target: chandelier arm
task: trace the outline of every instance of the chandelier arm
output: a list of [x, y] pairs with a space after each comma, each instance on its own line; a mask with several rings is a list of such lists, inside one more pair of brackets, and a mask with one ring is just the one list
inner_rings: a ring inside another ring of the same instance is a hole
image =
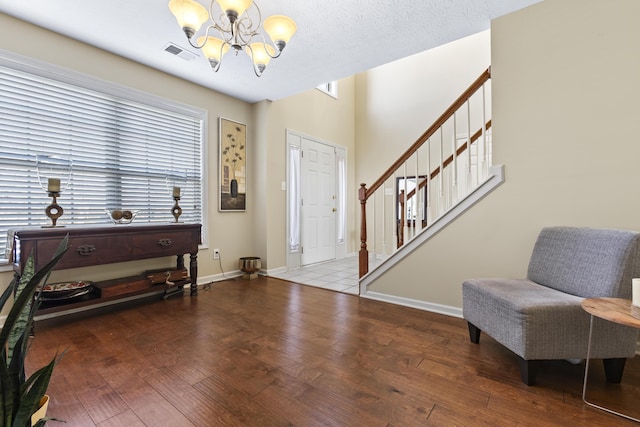
[[[264, 46], [264, 49], [266, 53], [270, 58], [274, 59], [278, 58], [281, 54], [282, 50], [278, 49], [276, 45], [275, 49], [272, 44], [267, 42], [265, 37], [264, 35], [260, 33], [256, 33], [257, 37], [258, 36], [262, 39], [261, 42]], [[274, 55], [269, 54], [269, 49], [267, 49], [267, 45], [268, 46], [272, 47], [275, 52], [278, 52]]]
[[[239, 41], [241, 46], [248, 46], [253, 38], [256, 36], [261, 35], [259, 31], [262, 21], [261, 12], [259, 6], [254, 2], [252, 2], [250, 8], [244, 11], [244, 12], [237, 20], [235, 24], [237, 32], [235, 37], [236, 41]], [[257, 15], [257, 21], [253, 20], [250, 11], [253, 6]]]
[[244, 31], [240, 31], [240, 27], [241, 21], [237, 21], [238, 27], [238, 31], [237, 31], [235, 39], [241, 42], [240, 45], [243, 46], [248, 46], [253, 38], [257, 36], [262, 36], [257, 30], [252, 29], [252, 23], [248, 28], [243, 26], [242, 29]]
[[[270, 54], [268, 49], [266, 49], [267, 43], [263, 41], [263, 43], [265, 46], [265, 50], [267, 54], [268, 55], [273, 59], [280, 58], [278, 57], [282, 54], [282, 50], [277, 49], [277, 48], [273, 50], [278, 53], [276, 55], [272, 55]], [[269, 46], [271, 46], [270, 43]]]
[[214, 10], [214, 5], [216, 2], [215, 0], [211, 0], [209, 6], [209, 20], [213, 23], [210, 27], [214, 28], [222, 34], [230, 32], [232, 26], [229, 22], [229, 28], [225, 28], [225, 18], [228, 22], [228, 19], [224, 12], [222, 9], [220, 15], [216, 21]]
[[218, 72], [219, 68], [220, 69], [223, 58], [223, 52], [225, 44], [229, 44], [225, 42], [220, 45], [220, 51], [219, 60], [215, 67], [212, 68], [213, 73], [214, 72]]
[[256, 9], [258, 14], [258, 21], [257, 27], [259, 28], [262, 23], [261, 11], [260, 10], [259, 6], [254, 2], [252, 2], [252, 5], [255, 6]]
[[246, 46], [247, 49], [250, 53], [250, 57], [253, 71], [257, 77], [261, 77], [264, 71], [264, 68], [258, 72], [258, 69], [254, 62], [254, 55], [253, 50], [250, 44]]
[[196, 43], [192, 42], [192, 39], [196, 39], [195, 34], [191, 38], [187, 38], [188, 41], [191, 46], [197, 49], [202, 49], [206, 43], [206, 38], [210, 35], [209, 32], [213, 29], [220, 31], [220, 30], [216, 23], [214, 21], [214, 23], [208, 26], [205, 32], [203, 39], [203, 43], [201, 44]]

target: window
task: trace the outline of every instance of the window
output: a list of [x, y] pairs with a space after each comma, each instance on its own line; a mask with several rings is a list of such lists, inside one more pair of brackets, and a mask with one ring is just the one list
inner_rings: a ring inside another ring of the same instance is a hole
[[300, 221], [301, 217], [300, 208], [301, 191], [300, 186], [300, 173], [301, 153], [299, 145], [289, 145], [288, 177], [289, 187], [288, 197], [289, 221], [289, 252], [296, 252], [300, 250]]
[[47, 194], [47, 175], [61, 179], [62, 190], [57, 202], [65, 211], [57, 224], [87, 224], [110, 223], [105, 208], [121, 208], [139, 211], [134, 222], [165, 222], [174, 220], [171, 214], [173, 186], [181, 187], [182, 222], [203, 223], [203, 139], [205, 132], [205, 112], [159, 98], [56, 69], [5, 56], [0, 58], [0, 208], [0, 259], [6, 252], [6, 235], [10, 228], [51, 224], [44, 211], [51, 201]]
[[325, 83], [321, 85], [317, 86], [317, 89], [336, 99], [337, 99], [338, 95], [337, 93], [338, 87], [338, 82], [336, 81], [330, 81], [332, 82]]
[[344, 244], [346, 239], [346, 224], [347, 196], [346, 192], [347, 180], [347, 176], [346, 151], [342, 148], [336, 150], [337, 176], [337, 199], [336, 206], [338, 214], [337, 219], [337, 240], [338, 244]]
[[[401, 207], [405, 202], [405, 196], [406, 198], [405, 213], [404, 220], [409, 223], [418, 219], [425, 221], [426, 219], [427, 208], [426, 175], [420, 175], [416, 181], [415, 176], [408, 176], [405, 178], [396, 178], [396, 204], [397, 208], [396, 215], [396, 221], [403, 219]], [[421, 201], [422, 209], [419, 204]], [[416, 190], [417, 185], [420, 187]]]

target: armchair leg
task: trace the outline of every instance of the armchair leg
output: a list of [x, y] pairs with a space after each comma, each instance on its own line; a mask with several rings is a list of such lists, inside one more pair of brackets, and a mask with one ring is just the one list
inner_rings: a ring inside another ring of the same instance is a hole
[[470, 339], [472, 343], [478, 344], [479, 342], [481, 331], [479, 328], [472, 324], [473, 323], [468, 322], [468, 326]]
[[627, 358], [615, 358], [613, 359], [603, 359], [603, 361], [605, 372], [606, 380], [611, 383], [620, 383], [623, 373], [625, 365]]
[[531, 386], [535, 385], [537, 370], [537, 361], [533, 360], [526, 360], [518, 356], [518, 362], [520, 370], [522, 380], [526, 385]]

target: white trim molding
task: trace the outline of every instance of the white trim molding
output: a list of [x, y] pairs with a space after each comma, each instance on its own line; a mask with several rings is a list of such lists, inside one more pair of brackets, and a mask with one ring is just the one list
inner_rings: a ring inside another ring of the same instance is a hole
[[449, 306], [402, 297], [372, 291], [368, 291], [360, 294], [360, 297], [394, 304], [422, 310], [459, 318], [462, 318], [462, 309], [457, 307]]

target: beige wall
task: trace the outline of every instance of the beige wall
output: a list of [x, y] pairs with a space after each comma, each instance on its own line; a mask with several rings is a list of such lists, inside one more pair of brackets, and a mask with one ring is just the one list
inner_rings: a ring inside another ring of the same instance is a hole
[[[246, 227], [246, 220], [256, 208], [252, 200], [248, 200], [248, 213], [218, 213], [216, 191], [218, 184], [217, 174], [218, 154], [218, 117], [221, 116], [252, 125], [252, 110], [249, 104], [190, 83], [106, 52], [0, 14], [0, 49], [5, 50], [89, 75], [94, 77], [200, 108], [208, 111], [207, 157], [205, 161], [205, 168], [208, 175], [208, 195], [207, 206], [209, 213], [207, 240], [210, 248], [221, 248], [224, 271], [236, 270], [238, 258], [252, 252], [251, 228]], [[56, 272], [52, 280], [78, 279], [99, 280], [112, 277], [114, 266], [106, 268], [94, 268], [89, 270]], [[120, 275], [138, 274], [146, 269], [173, 264], [173, 260], [166, 259], [122, 264], [117, 266]], [[199, 255], [199, 277], [220, 274], [218, 262], [212, 259], [211, 250], [202, 250]], [[8, 272], [0, 274], [0, 286], [8, 284], [12, 275]], [[248, 150], [253, 150], [254, 139], [248, 139]]]
[[[371, 286], [371, 290], [460, 308], [461, 302], [460, 282], [467, 277], [494, 276], [523, 277], [536, 233], [545, 225], [565, 224], [639, 229], [640, 193], [638, 189], [640, 146], [633, 139], [640, 133], [638, 115], [640, 61], [634, 53], [640, 33], [634, 18], [640, 15], [640, 2], [633, 0], [596, 1], [572, 0], [548, 0], [492, 22], [491, 59], [493, 74], [494, 163], [506, 164], [506, 182], [498, 189]], [[262, 256], [268, 269], [285, 266], [285, 194], [280, 187], [285, 178], [285, 128], [347, 147], [349, 159], [349, 230], [349, 252], [358, 250], [356, 191], [358, 182], [371, 182], [415, 139], [488, 64], [487, 32], [340, 81], [338, 102], [315, 90], [272, 103], [247, 104], [0, 14], [0, 48], [201, 108], [209, 112], [208, 156], [209, 194], [217, 188], [217, 117], [222, 116], [249, 124], [249, 185], [256, 191], [249, 197], [247, 213], [218, 213], [216, 197], [209, 197], [208, 245], [221, 248], [224, 271], [236, 270], [238, 257], [252, 255]], [[221, 272], [209, 250], [200, 252], [200, 276], [209, 276]], [[148, 268], [148, 263], [129, 263], [119, 266], [125, 275]], [[99, 279], [110, 274], [108, 269], [100, 268], [81, 273], [84, 279]], [[451, 58], [472, 62], [470, 69], [450, 66]], [[12, 275], [0, 272], [0, 285], [7, 284]]]
[[490, 34], [488, 30], [465, 38], [373, 69], [357, 75], [356, 131], [358, 152], [356, 162], [357, 182], [370, 184], [382, 175], [385, 170], [421, 135], [490, 64]]
[[[218, 261], [213, 262], [211, 248], [221, 248], [222, 267], [226, 273], [237, 269], [238, 258], [244, 256], [261, 256], [264, 268], [283, 268], [286, 263], [286, 212], [285, 193], [281, 189], [281, 182], [285, 180], [285, 132], [288, 128], [347, 148], [349, 163], [349, 194], [355, 194], [354, 77], [339, 81], [339, 99], [334, 99], [314, 89], [304, 93], [273, 103], [265, 101], [252, 105], [190, 83], [123, 58], [0, 14], [0, 49], [5, 50], [149, 93], [200, 108], [208, 111], [207, 157], [204, 164], [207, 174], [209, 220], [206, 225], [208, 248], [199, 252], [199, 277], [221, 274]], [[248, 190], [247, 211], [242, 213], [219, 213], [216, 194], [218, 155], [218, 120], [220, 116], [248, 124]], [[114, 267], [119, 270], [118, 275], [138, 274], [144, 270], [173, 264], [173, 258], [126, 263], [113, 266], [55, 272], [51, 280], [101, 280], [113, 277]], [[349, 201], [349, 227], [355, 228], [354, 200]], [[10, 282], [12, 272], [0, 273], [0, 290]]]
[[494, 163], [506, 166], [506, 182], [475, 207], [402, 262], [400, 267], [384, 276], [372, 286], [372, 290], [461, 308], [461, 283], [465, 278], [487, 276], [524, 277], [532, 245], [540, 228], [549, 225], [570, 225], [640, 230], [640, 166], [640, 144], [636, 141], [640, 128], [638, 100], [640, 96], [640, 58], [635, 54], [640, 34], [636, 21], [640, 13], [640, 2], [633, 0], [598, 1], [570, 0], [547, 0], [529, 8], [497, 19], [492, 24], [492, 42]]
[[[264, 128], [261, 129], [264, 147], [259, 148], [262, 154], [259, 159], [257, 188], [264, 196], [264, 210], [257, 214], [265, 217], [255, 221], [262, 224], [256, 231], [262, 250], [260, 256], [267, 259], [267, 268], [272, 269], [286, 266], [286, 192], [281, 190], [281, 183], [286, 180], [286, 133], [287, 129], [347, 148], [348, 164], [348, 195], [355, 195], [355, 78], [351, 77], [338, 81], [338, 100], [314, 89], [282, 100], [271, 102], [265, 101], [254, 106], [258, 120]], [[348, 220], [349, 240], [347, 251], [355, 251], [355, 231], [356, 224], [355, 207], [356, 199], [351, 196], [348, 200]]]

